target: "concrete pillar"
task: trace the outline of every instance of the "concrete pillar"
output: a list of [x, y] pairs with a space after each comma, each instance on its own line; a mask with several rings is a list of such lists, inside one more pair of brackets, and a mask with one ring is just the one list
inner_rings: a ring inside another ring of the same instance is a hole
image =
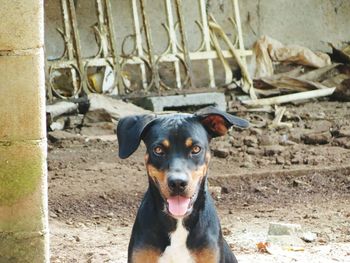
[[49, 262], [47, 196], [46, 142], [45, 123], [45, 89], [43, 45], [44, 41], [43, 20], [43, 0], [2, 0], [0, 11], [0, 262], [10, 263], [15, 262], [34, 263]]

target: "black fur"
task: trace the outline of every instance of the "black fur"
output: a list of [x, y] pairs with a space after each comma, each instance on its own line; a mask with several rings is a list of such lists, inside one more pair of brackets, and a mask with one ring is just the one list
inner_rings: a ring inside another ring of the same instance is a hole
[[[188, 173], [207, 163], [207, 154], [210, 150], [209, 145], [210, 138], [221, 135], [206, 125], [205, 119], [209, 116], [220, 116], [227, 129], [233, 125], [241, 127], [248, 127], [248, 122], [216, 109], [212, 107], [208, 107], [192, 115], [188, 114], [165, 115], [161, 116], [149, 115], [127, 117], [120, 120], [117, 129], [117, 133], [119, 144], [119, 156], [124, 159], [131, 155], [138, 147], [141, 140], [145, 142], [147, 148], [148, 162], [161, 171], [171, 172], [180, 170]], [[131, 258], [133, 251], [150, 248], [163, 252], [170, 243], [169, 234], [176, 229], [177, 220], [166, 212], [166, 202], [154, 180], [149, 178], [149, 187], [140, 205], [133, 228], [128, 251], [128, 262], [132, 263]], [[186, 244], [190, 251], [194, 251], [209, 248], [218, 252], [220, 256], [219, 263], [233, 263], [237, 262], [227, 243], [222, 236], [220, 223], [211, 197], [207, 188], [207, 174], [199, 181], [197, 196], [193, 204], [192, 211], [183, 220], [184, 226], [189, 232]], [[165, 139], [169, 140], [170, 146], [166, 157], [156, 156], [153, 152], [154, 147]], [[202, 151], [193, 157], [183, 143], [187, 138], [193, 138], [193, 143], [201, 147]]]

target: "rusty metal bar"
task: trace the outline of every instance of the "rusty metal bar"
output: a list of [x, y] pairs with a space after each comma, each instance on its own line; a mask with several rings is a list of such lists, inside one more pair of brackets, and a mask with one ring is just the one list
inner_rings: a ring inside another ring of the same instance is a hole
[[117, 87], [118, 94], [124, 94], [123, 84], [122, 80], [120, 62], [120, 58], [118, 54], [116, 45], [113, 19], [110, 0], [104, 0], [105, 4], [106, 12], [106, 16], [107, 28], [109, 35], [110, 46], [113, 59], [113, 63], [115, 72], [115, 80]]
[[105, 18], [104, 13], [104, 8], [102, 3], [101, 0], [96, 0], [95, 3], [96, 7], [96, 11], [98, 20], [98, 30], [100, 35], [100, 39], [101, 43], [100, 42], [101, 49], [101, 53], [103, 54], [98, 54], [104, 57], [108, 56], [108, 44], [107, 31], [106, 33], [104, 18]]
[[[200, 9], [202, 22], [204, 38], [205, 48], [206, 51], [211, 51], [211, 46], [210, 41], [209, 30], [207, 14], [206, 9], [206, 1], [204, 0], [199, 0], [200, 2]], [[208, 67], [210, 83], [209, 85], [211, 88], [215, 88], [216, 84], [215, 83], [214, 70], [213, 63], [212, 59], [208, 59]]]
[[152, 75], [154, 83], [154, 84], [158, 92], [160, 92], [160, 80], [158, 66], [155, 59], [154, 54], [153, 43], [151, 34], [150, 30], [150, 26], [145, 8], [145, 0], [140, 0], [141, 6], [141, 10], [146, 39], [146, 41], [148, 52], [148, 56], [149, 60], [152, 70]]
[[[144, 57], [144, 54], [142, 44], [142, 36], [141, 34], [139, 18], [137, 4], [137, 0], [132, 0], [132, 7], [134, 23], [134, 27], [135, 33], [136, 43], [137, 53], [139, 57]], [[140, 65], [141, 75], [143, 89], [146, 90], [148, 89], [148, 84], [147, 80], [145, 63], [143, 61]]]
[[[177, 49], [177, 42], [174, 24], [174, 21], [172, 7], [172, 1], [170, 0], [166, 0], [166, 6], [168, 23], [169, 35], [170, 44], [172, 53], [174, 55], [178, 54]], [[175, 75], [176, 81], [176, 85], [178, 89], [182, 89], [181, 76], [180, 72], [180, 68], [178, 58], [175, 62], [174, 60]]]
[[[74, 47], [72, 42], [72, 38], [71, 17], [69, 13], [67, 4], [67, 0], [61, 0], [61, 7], [64, 20], [64, 34], [65, 46], [69, 60], [73, 60], [75, 58], [74, 53]], [[73, 68], [70, 69], [71, 73], [73, 86], [73, 96], [77, 97], [80, 89], [80, 85], [78, 84], [76, 70]]]
[[[198, 60], [209, 59], [217, 59], [218, 57], [217, 52], [213, 50], [214, 51], [202, 52], [192, 52], [188, 55], [190, 55], [190, 59], [194, 61]], [[108, 65], [108, 63], [112, 64], [114, 62], [109, 58], [83, 58], [83, 64], [90, 63], [96, 66], [104, 66]], [[155, 55], [155, 59], [161, 62], [174, 62], [180, 59], [184, 60], [184, 55], [180, 53], [176, 56], [172, 54], [163, 55], [160, 57]], [[67, 60], [63, 61], [54, 61], [50, 62], [50, 65], [54, 65], [57, 69], [58, 67], [64, 68], [69, 65], [75, 62], [75, 60]], [[137, 56], [133, 56], [133, 57], [125, 59], [125, 63], [131, 65], [139, 65], [145, 62]], [[222, 50], [222, 54], [224, 58], [231, 58], [233, 57], [231, 52], [226, 50]], [[252, 54], [252, 52], [247, 50], [243, 52], [237, 50], [237, 54], [241, 56], [248, 56]]]
[[72, 29], [73, 37], [73, 41], [75, 53], [75, 57], [77, 62], [77, 68], [79, 69], [81, 78], [81, 83], [84, 91], [88, 93], [89, 93], [85, 80], [84, 67], [82, 62], [81, 49], [79, 34], [77, 24], [77, 20], [76, 16], [74, 3], [73, 0], [68, 0], [69, 6], [69, 12], [71, 20]]
[[185, 30], [185, 24], [183, 15], [182, 1], [180, 0], [176, 0], [176, 5], [177, 13], [179, 20], [180, 31], [182, 44], [184, 55], [187, 73], [189, 77], [189, 86], [192, 88], [194, 88], [193, 82], [194, 78], [193, 77], [192, 64], [190, 58], [188, 44], [187, 38]]
[[[182, 4], [182, 0], [165, 0], [167, 19], [167, 25], [164, 25], [169, 38], [167, 49], [161, 54], [155, 54], [153, 46], [151, 28], [146, 7], [152, 1], [142, 0], [131, 0], [133, 21], [135, 34], [127, 36], [134, 39], [135, 45], [134, 51], [129, 55], [122, 53], [122, 58], [118, 55], [111, 8], [111, 0], [95, 0], [98, 23], [94, 28], [98, 38], [99, 51], [95, 58], [82, 58], [75, 8], [73, 0], [61, 0], [61, 4], [64, 27], [64, 31], [58, 30], [65, 42], [65, 52], [60, 59], [48, 62], [51, 88], [48, 92], [48, 96], [53, 90], [59, 97], [68, 98], [67, 93], [60, 95], [54, 88], [50, 78], [54, 79], [55, 75], [54, 71], [61, 69], [70, 69], [73, 80], [73, 91], [68, 90], [70, 95], [78, 96], [82, 88], [87, 93], [95, 90], [88, 90], [88, 84], [86, 76], [88, 67], [112, 67], [115, 74], [115, 83], [118, 87], [114, 87], [113, 91], [123, 96], [127, 92], [146, 94], [152, 88], [160, 94], [169, 94], [173, 91], [163, 83], [159, 75], [159, 63], [167, 62], [174, 63], [176, 90], [182, 89], [184, 93], [191, 93], [195, 92], [192, 73], [192, 61], [199, 60], [207, 60], [209, 77], [209, 88], [216, 88], [213, 60], [218, 58], [223, 64], [225, 71], [225, 85], [232, 81], [232, 73], [226, 59], [232, 57], [238, 59], [239, 64], [245, 68], [245, 57], [252, 54], [250, 50], [245, 50], [244, 46], [238, 6], [238, 0], [231, 0], [234, 8], [233, 17], [229, 18], [238, 32], [236, 40], [238, 45], [233, 46], [217, 23], [208, 20], [206, 0], [198, 0], [201, 22], [195, 21], [202, 33], [200, 47], [194, 52], [189, 51], [187, 36], [185, 31], [186, 27]], [[143, 90], [130, 89], [123, 83], [122, 68], [126, 65], [139, 65], [140, 69]], [[250, 88], [252, 84], [248, 77], [244, 77], [243, 87], [251, 93], [252, 99], [254, 96], [254, 90]], [[216, 36], [222, 37], [228, 46], [228, 50], [222, 50]], [[180, 63], [184, 66], [186, 73], [186, 79], [182, 75]], [[147, 52], [143, 47], [142, 42], [146, 42]], [[179, 30], [180, 37], [176, 34]], [[183, 88], [189, 86], [189, 90]], [[152, 74], [150, 79], [149, 72]]]

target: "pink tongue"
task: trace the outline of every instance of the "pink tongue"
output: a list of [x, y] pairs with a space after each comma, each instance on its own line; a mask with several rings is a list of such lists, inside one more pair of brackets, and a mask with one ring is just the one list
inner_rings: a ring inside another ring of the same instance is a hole
[[188, 207], [188, 206], [190, 202], [190, 198], [188, 198], [180, 196], [175, 196], [168, 199], [167, 200], [169, 208], [170, 213], [175, 216], [182, 216], [186, 214]]

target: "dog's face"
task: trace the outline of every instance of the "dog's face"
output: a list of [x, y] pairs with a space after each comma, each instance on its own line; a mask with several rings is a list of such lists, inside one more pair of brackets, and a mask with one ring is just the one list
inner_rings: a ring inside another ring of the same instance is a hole
[[119, 154], [121, 158], [126, 158], [136, 150], [139, 144], [141, 139], [145, 142], [147, 150], [145, 157], [145, 161], [150, 183], [154, 185], [163, 199], [164, 207], [165, 212], [176, 218], [183, 217], [191, 213], [194, 202], [195, 203], [199, 190], [204, 187], [210, 158], [209, 142], [211, 138], [223, 135], [227, 132], [229, 127], [235, 124], [241, 127], [248, 127], [248, 122], [213, 108], [209, 107], [193, 115], [187, 114], [166, 115], [159, 117], [147, 115], [129, 117], [122, 119], [118, 125], [117, 132], [119, 143]]
[[169, 117], [158, 118], [145, 133], [143, 139], [147, 148], [145, 159], [148, 174], [153, 184], [157, 187], [164, 201], [166, 212], [175, 217], [181, 217], [190, 213], [200, 187], [200, 185], [206, 174], [210, 156], [208, 144], [208, 134], [200, 122], [195, 118], [182, 115], [177, 115]]

